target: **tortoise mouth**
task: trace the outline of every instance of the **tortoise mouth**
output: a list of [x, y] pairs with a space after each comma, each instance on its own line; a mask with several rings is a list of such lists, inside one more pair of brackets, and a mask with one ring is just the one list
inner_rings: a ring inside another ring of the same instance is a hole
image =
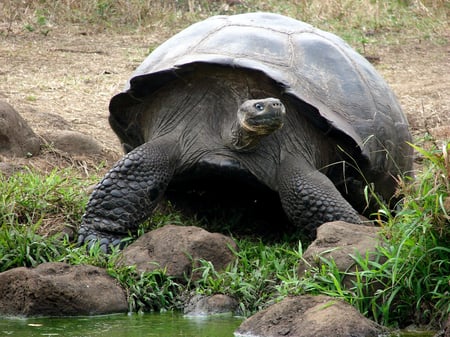
[[266, 134], [271, 133], [281, 128], [284, 124], [284, 120], [283, 116], [280, 111], [273, 111], [260, 115], [252, 116], [246, 119], [242, 123], [242, 127], [247, 131], [255, 132], [259, 134]]

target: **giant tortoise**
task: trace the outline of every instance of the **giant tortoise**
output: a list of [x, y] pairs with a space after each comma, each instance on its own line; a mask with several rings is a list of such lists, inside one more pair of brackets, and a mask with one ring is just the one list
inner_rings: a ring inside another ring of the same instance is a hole
[[123, 144], [126, 154], [105, 176], [92, 193], [79, 230], [79, 243], [99, 241], [102, 248], [118, 244], [129, 231], [133, 232], [152, 212], [169, 187], [181, 181], [208, 179], [213, 176], [220, 179], [236, 180], [250, 188], [261, 185], [276, 193], [291, 224], [314, 235], [315, 229], [324, 222], [340, 220], [360, 224], [366, 186], [387, 201], [394, 195], [397, 176], [412, 169], [412, 148], [407, 144], [411, 139], [407, 121], [392, 91], [370, 63], [338, 37], [291, 18], [271, 13], [249, 13], [230, 16], [215, 16], [193, 25], [177, 34], [155, 49], [134, 72], [124, 91], [111, 98], [109, 123]]

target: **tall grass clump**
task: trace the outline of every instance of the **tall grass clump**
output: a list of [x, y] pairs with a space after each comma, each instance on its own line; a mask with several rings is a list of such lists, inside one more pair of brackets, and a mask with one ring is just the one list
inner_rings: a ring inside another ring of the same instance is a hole
[[87, 195], [84, 189], [86, 178], [77, 177], [72, 170], [53, 171], [48, 174], [44, 174], [30, 169], [26, 169], [16, 173], [9, 177], [0, 174], [0, 272], [11, 268], [20, 266], [33, 267], [41, 263], [61, 259], [67, 252], [64, 237], [55, 234], [61, 232], [65, 226], [74, 227], [81, 219], [82, 212], [87, 201]]
[[0, 227], [0, 272], [17, 267], [35, 267], [42, 263], [59, 260], [67, 253], [66, 248], [62, 242], [53, 238], [44, 238], [40, 235], [36, 234], [36, 229], [38, 225], [34, 226], [19, 225], [9, 226], [3, 223]]
[[[439, 150], [430, 151], [414, 146], [415, 150], [420, 153], [423, 159], [422, 167], [413, 181], [401, 183], [400, 192], [403, 196], [401, 208], [392, 214], [386, 207], [381, 207], [384, 221], [380, 221], [382, 235], [375, 258], [370, 258], [368, 254], [363, 256], [357, 255], [352, 256], [356, 264], [356, 271], [340, 271], [332, 260], [321, 257], [321, 266], [312, 269], [305, 278], [297, 283], [306, 293], [323, 294], [341, 298], [352, 304], [367, 316], [384, 325], [403, 327], [410, 324], [438, 324], [450, 313], [450, 166], [449, 158], [450, 152], [450, 142]], [[349, 288], [344, 285], [344, 279], [349, 276], [354, 277], [353, 286]], [[287, 292], [298, 291], [291, 288]]]
[[52, 216], [63, 216], [68, 223], [73, 223], [79, 221], [81, 217], [82, 205], [87, 201], [87, 195], [85, 189], [86, 179], [79, 177], [73, 175], [73, 171], [69, 170], [54, 170], [47, 174], [42, 173], [29, 169], [15, 173], [11, 177], [0, 176], [0, 215], [3, 222], [23, 224], [26, 223], [36, 223], [38, 220], [48, 218]]
[[198, 273], [202, 276], [193, 285], [197, 293], [208, 295], [219, 293], [231, 296], [239, 300], [240, 304], [240, 315], [249, 316], [266, 307], [278, 299], [280, 295], [278, 287], [281, 283], [296, 280], [296, 266], [302, 254], [302, 247], [300, 243], [295, 247], [287, 243], [282, 243], [266, 245], [260, 241], [256, 242], [246, 239], [242, 239], [238, 241], [239, 250], [234, 252], [236, 257], [235, 262], [228, 266], [225, 271], [219, 272], [215, 270], [213, 265], [208, 261], [200, 261], [200, 266], [193, 271]]
[[184, 292], [184, 287], [173, 278], [167, 275], [165, 269], [159, 269], [149, 272], [139, 272], [135, 266], [125, 266], [119, 267], [114, 263], [107, 268], [108, 272], [112, 277], [116, 278], [121, 285], [127, 292], [129, 312], [146, 312], [178, 309], [182, 308], [182, 300]]
[[384, 312], [383, 321], [392, 321], [428, 323], [441, 319], [450, 313], [450, 160], [450, 143], [446, 143], [441, 149], [430, 151], [414, 146], [415, 150], [420, 153], [424, 160], [423, 166], [413, 183], [404, 185], [401, 192], [405, 195], [401, 210], [384, 225], [385, 246], [380, 247], [380, 251], [388, 259], [384, 267], [390, 271], [390, 278], [384, 281], [384, 288], [379, 290], [374, 300], [378, 301], [380, 311]]

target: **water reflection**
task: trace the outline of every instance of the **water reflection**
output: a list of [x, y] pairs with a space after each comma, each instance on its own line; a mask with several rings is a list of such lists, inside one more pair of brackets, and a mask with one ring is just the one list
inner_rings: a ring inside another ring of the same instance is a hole
[[[233, 333], [244, 319], [228, 315], [208, 317], [187, 317], [179, 313], [169, 312], [162, 313], [132, 314], [128, 315], [124, 314], [87, 317], [51, 318], [0, 318], [0, 336], [27, 337], [55, 336], [68, 337], [152, 337], [234, 337]], [[420, 331], [408, 332], [394, 332], [390, 337], [432, 337], [435, 333]]]
[[22, 319], [18, 318], [0, 319], [0, 336], [34, 337], [41, 336], [92, 337], [102, 336], [113, 337], [176, 337], [232, 337], [234, 330], [242, 323], [242, 318], [227, 316], [205, 317], [186, 317], [178, 313], [169, 312], [165, 313], [150, 314], [114, 315], [87, 317], [55, 318], [44, 318]]

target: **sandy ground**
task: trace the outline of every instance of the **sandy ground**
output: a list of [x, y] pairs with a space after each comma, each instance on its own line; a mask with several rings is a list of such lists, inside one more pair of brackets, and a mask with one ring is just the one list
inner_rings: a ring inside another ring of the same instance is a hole
[[[149, 48], [153, 48], [168, 36], [135, 34], [131, 35], [92, 33], [76, 27], [65, 33], [60, 30], [51, 31], [47, 36], [35, 32], [19, 31], [7, 36], [0, 36], [0, 99], [9, 103], [25, 118], [36, 133], [41, 135], [52, 130], [76, 130], [94, 137], [105, 148], [105, 158], [116, 160], [122, 153], [118, 140], [110, 128], [107, 120], [109, 99], [115, 94], [119, 92], [132, 72], [148, 54]], [[450, 45], [429, 41], [421, 41], [415, 38], [397, 43], [393, 42], [380, 47], [369, 46], [367, 53], [377, 58], [376, 67], [392, 87], [409, 119], [414, 136], [419, 139], [427, 133], [432, 134], [437, 143], [450, 139]]]

